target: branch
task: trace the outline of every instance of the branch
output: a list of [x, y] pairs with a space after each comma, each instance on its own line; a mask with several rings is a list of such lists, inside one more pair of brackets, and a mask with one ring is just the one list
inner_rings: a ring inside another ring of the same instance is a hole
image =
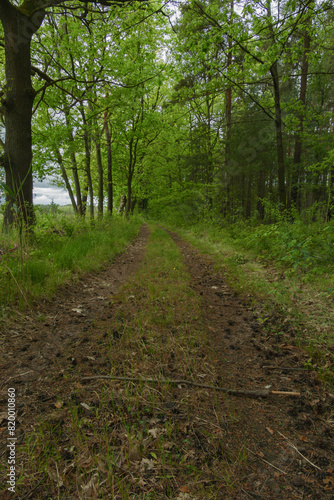
[[233, 395], [237, 395], [255, 397], [267, 397], [270, 395], [275, 395], [300, 396], [300, 392], [271, 391], [267, 389], [263, 390], [245, 390], [241, 389], [239, 390], [222, 388], [218, 386], [207, 385], [185, 380], [158, 379], [154, 379], [130, 377], [106, 376], [101, 375], [99, 376], [93, 376], [83, 377], [82, 380], [102, 379], [126, 381], [137, 382], [160, 383], [174, 384], [178, 385], [180, 384], [215, 390], [221, 391]]
[[51, 85], [52, 84], [54, 83], [54, 80], [50, 77], [44, 72], [35, 66], [31, 66], [32, 73], [33, 75], [36, 73], [44, 80]]
[[[119, 6], [130, 3], [134, 0], [78, 0], [78, 2], [86, 5], [87, 3], [91, 3], [98, 4], [103, 6], [108, 7], [115, 5], [119, 5]], [[68, 0], [52, 0], [47, 2], [46, 2], [38, 9], [37, 10], [50, 8], [51, 7], [63, 6], [66, 7], [66, 2], [67, 4]]]
[[230, 78], [225, 74], [221, 75], [224, 77], [231, 83], [237, 87], [249, 97], [255, 104], [259, 106], [262, 110], [269, 118], [273, 120], [275, 119], [273, 115], [268, 112], [250, 93], [239, 84]]
[[205, 17], [212, 22], [215, 26], [221, 30], [223, 30], [225, 34], [228, 34], [235, 44], [242, 50], [253, 58], [253, 59], [262, 64], [265, 64], [265, 62], [257, 56], [253, 54], [236, 39], [227, 31], [224, 31], [222, 26], [213, 18], [206, 12], [204, 10], [202, 6], [196, 2], [195, 3], [195, 4], [199, 9], [203, 17]]

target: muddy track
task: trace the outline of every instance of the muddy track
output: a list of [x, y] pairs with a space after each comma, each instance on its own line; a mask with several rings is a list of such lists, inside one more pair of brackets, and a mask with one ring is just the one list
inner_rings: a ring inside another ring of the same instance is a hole
[[[305, 370], [306, 355], [294, 346], [278, 337], [265, 332], [252, 312], [228, 286], [223, 274], [216, 272], [212, 260], [204, 256], [174, 233], [170, 233], [183, 255], [189, 273], [194, 291], [201, 296], [203, 318], [210, 344], [214, 351], [217, 384], [227, 388], [251, 390], [259, 390], [270, 386], [271, 390], [301, 392], [301, 397], [271, 396], [266, 398], [252, 399], [245, 397], [234, 397], [235, 419], [225, 436], [227, 449], [243, 445], [250, 466], [239, 494], [236, 498], [309, 499], [334, 499], [334, 466], [333, 395], [326, 392], [321, 383], [312, 373]], [[220, 418], [224, 422], [224, 414]]]
[[[216, 415], [218, 432], [223, 432], [224, 458], [233, 470], [232, 457], [242, 449], [244, 454], [243, 474], [234, 488], [237, 492], [226, 498], [238, 500], [251, 498], [266, 499], [334, 499], [334, 439], [332, 405], [334, 396], [328, 393], [314, 375], [303, 368], [307, 357], [286, 340], [266, 333], [250, 310], [227, 284], [223, 274], [216, 272], [212, 260], [204, 256], [174, 233], [169, 233], [182, 252], [191, 280], [191, 287], [201, 298], [202, 316], [214, 365], [214, 379], [216, 384], [226, 388], [256, 390], [271, 386], [272, 390], [301, 392], [301, 397], [270, 396], [258, 399], [216, 394], [220, 402], [220, 413]], [[1, 408], [6, 407], [8, 386], [17, 387], [17, 435], [19, 444], [37, 421], [52, 416], [57, 401], [75, 397], [72, 387], [86, 375], [104, 374], [110, 369], [104, 347], [112, 330], [113, 313], [110, 303], [121, 287], [131, 280], [143, 259], [149, 234], [148, 226], [143, 226], [138, 237], [126, 252], [116, 257], [111, 265], [100, 272], [86, 275], [73, 284], [62, 287], [50, 301], [41, 301], [18, 323], [1, 334]], [[6, 440], [1, 438], [0, 458], [6, 454]], [[6, 432], [5, 418], [1, 412], [3, 424], [0, 431]], [[1, 499], [13, 498], [6, 490]]]
[[[40, 300], [33, 309], [22, 316], [22, 322], [12, 323], [0, 336], [1, 360], [1, 382], [0, 405], [4, 408], [7, 401], [7, 387], [12, 386], [17, 388], [17, 392], [19, 415], [25, 415], [22, 421], [39, 412], [40, 402], [53, 402], [56, 396], [49, 385], [49, 381], [59, 380], [61, 386], [64, 382], [64, 374], [78, 365], [78, 371], [83, 372], [92, 366], [92, 358], [97, 354], [92, 343], [91, 331], [96, 321], [107, 321], [111, 318], [110, 301], [121, 286], [131, 279], [143, 259], [149, 234], [148, 227], [144, 225], [135, 241], [129, 246], [125, 252], [116, 256], [112, 263], [99, 273], [88, 273], [73, 283], [62, 286], [51, 300]], [[95, 359], [94, 366], [97, 371], [104, 360]], [[22, 429], [21, 440], [25, 431], [18, 420], [18, 430]], [[1, 446], [6, 446], [2, 440]], [[1, 447], [0, 455], [4, 451]]]

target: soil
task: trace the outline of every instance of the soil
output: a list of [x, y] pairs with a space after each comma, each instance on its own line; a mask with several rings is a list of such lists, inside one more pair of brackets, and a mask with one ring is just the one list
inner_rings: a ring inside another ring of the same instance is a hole
[[[242, 446], [248, 458], [240, 482], [229, 496], [225, 493], [219, 498], [244, 499], [334, 499], [334, 410], [334, 396], [314, 374], [305, 369], [306, 354], [294, 345], [294, 333], [286, 326], [284, 336], [272, 335], [265, 330], [244, 299], [228, 287], [223, 273], [216, 271], [213, 261], [179, 238], [178, 234], [170, 233], [181, 251], [191, 279], [191, 286], [201, 298], [202, 315], [210, 343], [214, 348], [214, 360], [218, 383], [221, 387], [245, 390], [269, 390], [300, 393], [300, 397], [283, 395], [270, 395], [260, 398], [241, 396], [221, 396], [225, 403], [228, 397], [234, 408], [234, 422], [224, 420], [224, 415], [217, 415], [219, 425], [226, 428], [225, 453], [230, 451], [231, 457]], [[29, 435], [30, 429], [52, 411], [61, 393], [63, 400], [72, 397], [73, 380], [69, 380], [67, 374], [71, 372], [78, 381], [86, 374], [103, 374], [106, 361], [98, 344], [104, 339], [97, 337], [93, 340], [89, 333], [96, 320], [100, 323], [111, 321], [110, 301], [120, 288], [132, 279], [143, 258], [149, 233], [148, 227], [144, 224], [136, 241], [101, 272], [88, 274], [58, 290], [52, 300], [41, 300], [27, 313], [1, 333], [1, 372], [0, 455], [3, 463], [6, 458], [7, 422], [5, 413], [8, 387], [15, 387], [18, 413], [16, 430], [17, 446]], [[38, 488], [25, 487], [15, 497], [6, 490], [0, 494], [0, 498], [43, 498]], [[177, 498], [192, 499], [186, 491]]]
[[274, 391], [300, 392], [300, 397], [274, 396], [259, 398], [234, 397], [237, 424], [230, 434], [231, 447], [238, 445], [238, 435], [246, 441], [245, 445], [252, 463], [248, 475], [237, 498], [306, 499], [334, 499], [334, 440], [333, 413], [334, 395], [327, 391], [314, 373], [304, 370], [308, 356], [293, 344], [294, 331], [286, 330], [283, 343], [281, 336], [272, 336], [265, 332], [245, 300], [228, 287], [223, 273], [217, 272], [211, 259], [202, 255], [174, 233], [173, 238], [180, 248], [191, 276], [193, 289], [202, 296], [202, 311], [208, 334], [214, 342], [219, 385], [223, 387], [250, 390], [263, 389], [267, 387]]

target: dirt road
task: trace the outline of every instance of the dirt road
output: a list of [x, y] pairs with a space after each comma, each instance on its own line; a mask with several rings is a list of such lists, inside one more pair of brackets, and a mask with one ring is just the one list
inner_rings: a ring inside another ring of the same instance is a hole
[[[87, 452], [83, 456], [68, 445], [71, 435], [66, 418], [61, 412], [68, 402], [80, 408], [79, 415], [88, 426], [93, 403], [83, 404], [99, 386], [85, 387], [84, 376], [109, 375], [112, 362], [106, 346], [111, 344], [121, 352], [122, 333], [119, 327], [120, 321], [128, 322], [140, 312], [141, 304], [133, 300], [134, 296], [123, 290], [133, 282], [135, 274], [143, 264], [150, 229], [145, 225], [141, 230], [138, 239], [105, 270], [97, 274], [90, 274], [59, 290], [52, 301], [42, 300], [1, 334], [1, 410], [0, 417], [2, 476], [4, 483], [7, 471], [6, 458], [7, 423], [5, 410], [8, 387], [15, 387], [17, 402], [17, 448], [23, 447], [20, 469], [25, 471], [25, 479], [15, 495], [4, 489], [0, 495], [4, 499], [92, 498], [191, 499], [195, 500], [216, 499], [334, 499], [334, 448], [333, 409], [334, 397], [313, 374], [305, 369], [306, 355], [289, 342], [264, 330], [252, 312], [227, 285], [223, 274], [217, 273], [211, 260], [172, 233], [171, 237], [181, 251], [184, 264], [190, 276], [190, 287], [200, 302], [201, 325], [205, 330], [207, 345], [199, 346], [197, 364], [198, 382], [223, 388], [245, 391], [263, 390], [300, 393], [300, 397], [273, 395], [261, 398], [229, 395], [213, 390], [198, 389], [196, 404], [185, 411], [173, 410], [169, 399], [179, 400], [185, 388], [181, 383], [171, 389], [164, 413], [153, 408], [140, 422], [149, 422], [152, 428], [149, 432], [152, 439], [167, 434], [169, 418], [179, 434], [168, 440], [171, 451], [178, 439], [184, 438], [184, 460], [175, 461], [162, 480], [157, 472], [154, 478], [152, 470], [158, 471], [157, 445], [148, 444], [149, 458], [138, 457], [139, 449], [127, 459], [118, 458], [117, 466], [120, 477], [127, 477], [137, 486], [122, 492], [120, 486], [100, 488], [108, 474], [102, 452], [98, 453], [97, 466], [99, 480], [90, 480], [71, 489], [69, 484], [64, 494], [65, 479], [80, 462], [82, 470], [93, 469]], [[46, 436], [57, 434], [60, 441], [55, 447], [58, 451], [45, 458], [38, 442], [28, 440], [42, 422], [47, 422]], [[172, 379], [184, 369], [171, 359], [157, 375]], [[41, 470], [33, 469], [30, 478], [26, 455], [29, 445], [40, 458]], [[187, 485], [183, 475], [178, 478], [178, 466], [183, 468], [186, 463], [196, 464], [197, 476], [190, 472]], [[123, 439], [129, 440], [129, 431], [121, 431], [110, 445], [114, 451], [124, 449]], [[87, 431], [88, 444], [82, 445], [85, 450], [97, 448], [97, 437]], [[205, 494], [205, 470], [215, 478]], [[119, 406], [124, 405], [125, 395], [121, 388], [118, 396]], [[200, 379], [201, 363], [211, 366]], [[124, 409], [130, 422], [131, 409]], [[99, 392], [100, 408], [104, 404]], [[68, 465], [57, 466], [59, 460]], [[143, 335], [140, 342], [148, 344]], [[78, 477], [78, 470], [71, 477]]]

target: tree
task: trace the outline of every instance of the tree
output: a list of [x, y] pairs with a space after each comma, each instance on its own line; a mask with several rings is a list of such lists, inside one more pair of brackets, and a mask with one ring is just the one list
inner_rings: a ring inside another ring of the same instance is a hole
[[[138, 32], [138, 25], [142, 19], [142, 12], [129, 7], [124, 7], [120, 16], [117, 11], [93, 16], [90, 11], [83, 22], [75, 17], [54, 16], [45, 23], [38, 36], [38, 45], [33, 46], [33, 57], [44, 64], [43, 70], [55, 82], [42, 97], [34, 122], [35, 126], [36, 150], [37, 167], [41, 177], [45, 168], [46, 153], [55, 166], [54, 173], [59, 174], [59, 155], [55, 154], [56, 149], [61, 149], [62, 161], [61, 175], [70, 194], [69, 186], [74, 181], [73, 191], [77, 194], [84, 191], [82, 181], [89, 191], [91, 216], [94, 208], [93, 194], [98, 192], [98, 214], [102, 214], [105, 193], [108, 198], [108, 212], [112, 212], [113, 183], [112, 160], [116, 170], [126, 167], [126, 177], [119, 181], [127, 185], [129, 203], [131, 204], [131, 189], [135, 171], [145, 156], [145, 144], [149, 144], [159, 128], [158, 120], [152, 121], [159, 103], [159, 88], [164, 64], [157, 56], [165, 21], [151, 18], [146, 21], [145, 28]], [[45, 118], [50, 108], [54, 110], [52, 114], [53, 125], [45, 135]], [[64, 179], [64, 168], [68, 170], [69, 184]]]
[[7, 186], [16, 193], [15, 199], [8, 193], [4, 223], [7, 228], [13, 223], [13, 205], [17, 204], [19, 216], [27, 227], [33, 223], [33, 208], [32, 189], [33, 185], [32, 168], [32, 149], [31, 126], [33, 106], [36, 93], [32, 85], [31, 75], [33, 70], [43, 77], [47, 83], [51, 84], [52, 80], [38, 68], [33, 68], [31, 62], [31, 39], [40, 27], [48, 10], [61, 6], [63, 10], [69, 7], [71, 11], [76, 9], [80, 10], [83, 18], [87, 13], [87, 5], [91, 4], [107, 6], [121, 6], [129, 2], [126, 0], [86, 0], [86, 2], [61, 0], [25, 0], [21, 2], [6, 0], [2, 0], [0, 6], [0, 19], [4, 33], [5, 64], [6, 82], [6, 93], [1, 103], [1, 111], [4, 115], [6, 134], [4, 149], [4, 153], [1, 158], [1, 163], [5, 168]]
[[7, 227], [13, 223], [13, 207], [15, 202], [18, 206], [18, 210], [20, 215], [29, 226], [33, 221], [32, 194], [32, 149], [31, 126], [32, 112], [35, 95], [31, 80], [31, 66], [30, 51], [31, 39], [43, 22], [45, 10], [40, 6], [44, 3], [40, 0], [26, 1], [19, 7], [10, 3], [9, 0], [3, 0], [0, 7], [0, 19], [4, 32], [6, 87], [6, 93], [2, 101], [2, 109], [6, 131], [4, 150], [1, 162], [5, 169], [7, 186], [16, 193], [16, 200], [7, 194], [7, 204], [4, 222]]

